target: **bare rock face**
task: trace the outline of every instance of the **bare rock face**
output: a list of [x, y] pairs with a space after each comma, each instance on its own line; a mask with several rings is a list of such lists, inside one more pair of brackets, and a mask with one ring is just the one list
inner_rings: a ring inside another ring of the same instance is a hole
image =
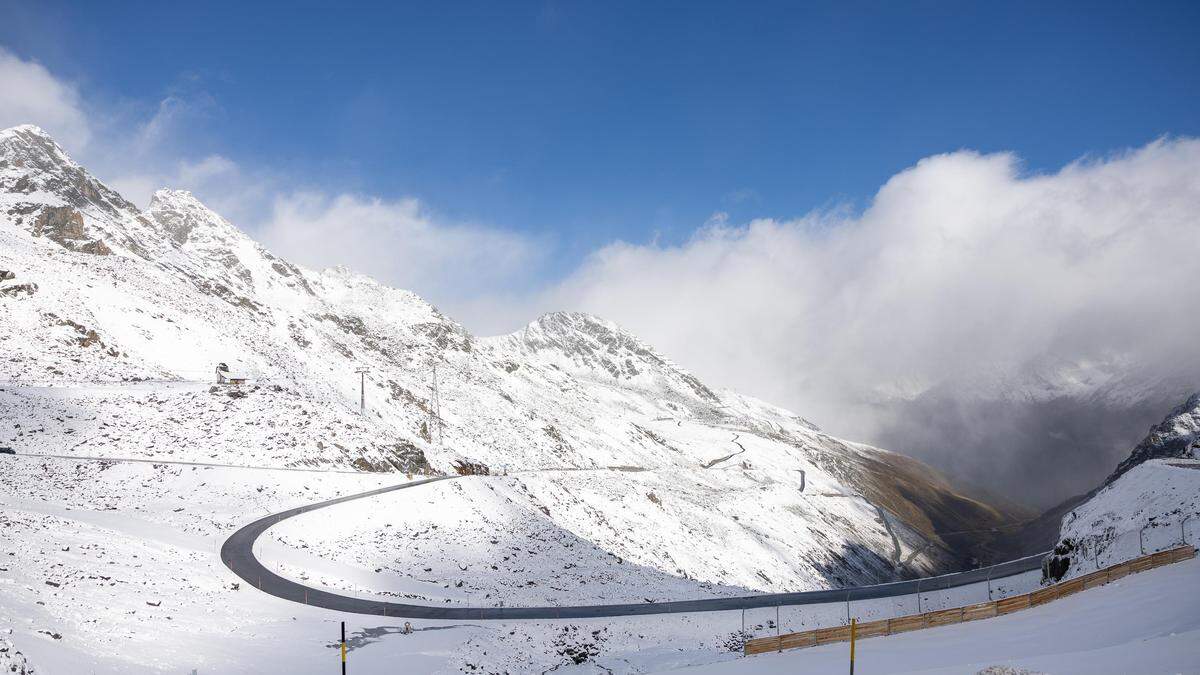
[[35, 283], [12, 284], [4, 284], [4, 282], [15, 279], [16, 276], [14, 272], [7, 270], [0, 270], [0, 296], [7, 296], [11, 297], [23, 294], [31, 296], [39, 290]]
[[0, 296], [7, 296], [11, 297], [23, 294], [30, 296], [34, 295], [38, 290], [37, 284], [33, 283], [20, 284], [0, 286]]
[[69, 250], [96, 255], [109, 255], [113, 252], [101, 239], [89, 239], [84, 223], [82, 213], [71, 207], [46, 207], [38, 216], [32, 226], [31, 234], [36, 237], [45, 237]]
[[65, 240], [78, 240], [86, 238], [83, 221], [82, 214], [70, 207], [46, 207], [34, 223], [32, 234], [36, 236], [47, 236], [53, 240], [61, 243]]

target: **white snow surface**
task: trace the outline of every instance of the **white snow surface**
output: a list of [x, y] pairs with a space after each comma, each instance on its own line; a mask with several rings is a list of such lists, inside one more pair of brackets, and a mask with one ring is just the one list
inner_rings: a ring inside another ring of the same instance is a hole
[[[1200, 558], [1131, 576], [1039, 607], [996, 618], [859, 641], [856, 647], [856, 672], [877, 674], [982, 675], [1052, 674], [1057, 675], [1167, 675], [1200, 673]], [[682, 675], [779, 675], [803, 672], [822, 673], [846, 672], [849, 663], [848, 644], [832, 644], [779, 654], [767, 654], [673, 671]]]
[[[702, 673], [834, 672], [846, 664], [845, 645], [833, 645], [784, 654], [744, 658], [736, 652], [742, 627], [752, 636], [775, 634], [775, 610], [706, 613], [579, 621], [457, 622], [410, 621], [415, 633], [402, 635], [403, 620], [320, 611], [258, 593], [224, 569], [215, 553], [229, 531], [253, 516], [390, 483], [391, 475], [320, 473], [298, 471], [16, 457], [0, 476], [0, 614], [13, 632], [3, 636], [42, 673], [224, 673], [275, 672], [308, 672], [336, 666], [338, 622], [345, 619], [351, 642], [350, 663], [355, 672], [391, 672], [399, 662], [413, 672], [589, 672], [644, 673], [703, 666]], [[1200, 624], [1200, 560], [1144, 573], [1040, 607], [1005, 617], [860, 642], [859, 667], [862, 672], [974, 673], [996, 664], [1048, 673], [1196, 673]], [[302, 569], [309, 583], [344, 579], [350, 594], [372, 594], [389, 574], [354, 568], [354, 561], [332, 562], [292, 543], [268, 539], [257, 553], [265, 560]], [[843, 623], [846, 607], [839, 604], [782, 609], [782, 632]], [[390, 493], [387, 498], [441, 501], [430, 489], [456, 485], [491, 493], [490, 487], [516, 478], [471, 477]], [[464, 589], [444, 588], [444, 578], [410, 579], [394, 590], [431, 600], [465, 596], [473, 577], [463, 572]], [[953, 590], [954, 598], [922, 597], [925, 609], [975, 600], [981, 586]], [[999, 597], [1037, 588], [1038, 574], [992, 589]], [[409, 504], [381, 504], [374, 525], [390, 521]], [[912, 613], [907, 598], [896, 598], [886, 614]], [[855, 603], [853, 615], [865, 621], [881, 614]], [[523, 561], [491, 558], [509, 572]], [[660, 582], [648, 571], [628, 579]], [[484, 599], [461, 597], [452, 602], [481, 603]]]
[[1077, 576], [1142, 554], [1200, 542], [1200, 459], [1154, 459], [1137, 465], [1062, 518], [1061, 539], [1072, 543], [1071, 564], [1066, 577]]

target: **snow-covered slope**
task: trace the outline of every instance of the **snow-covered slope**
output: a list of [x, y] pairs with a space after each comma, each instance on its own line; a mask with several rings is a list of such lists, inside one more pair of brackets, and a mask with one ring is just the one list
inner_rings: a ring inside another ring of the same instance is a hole
[[[641, 341], [607, 321], [581, 314], [551, 313], [512, 335], [478, 339], [421, 298], [343, 269], [313, 272], [276, 257], [186, 192], [161, 190], [143, 212], [88, 174], [38, 128], [26, 126], [0, 131], [0, 349], [0, 443], [20, 452], [196, 461], [220, 464], [406, 472], [520, 473], [520, 480], [496, 482], [501, 522], [524, 522], [521, 532], [562, 533], [645, 569], [712, 586], [778, 591], [872, 582], [957, 566], [963, 549], [940, 540], [938, 532], [984, 529], [1005, 520], [1004, 513], [956, 492], [929, 468], [905, 457], [830, 437], [793, 413], [731, 392], [715, 391]], [[395, 544], [392, 559], [434, 567], [430, 554]], [[251, 380], [236, 387], [211, 383], [218, 362]], [[359, 415], [361, 369], [365, 367], [366, 415]], [[359, 530], [360, 544], [377, 538]], [[545, 559], [571, 555], [554, 549]]]
[[1057, 578], [1075, 576], [1143, 554], [1185, 544], [1197, 545], [1200, 541], [1200, 445], [1200, 393], [1176, 408], [1140, 442], [1104, 484], [1064, 515], [1055, 554], [1045, 563], [1046, 575]]
[[[856, 669], [861, 673], [896, 675], [1170, 675], [1197, 673], [1200, 655], [1200, 560], [1192, 560], [1136, 575], [1047, 604], [1000, 617], [864, 640], [856, 646]], [[846, 672], [849, 650], [844, 642], [757, 656], [670, 671], [676, 675], [789, 675], [800, 672], [823, 673]]]

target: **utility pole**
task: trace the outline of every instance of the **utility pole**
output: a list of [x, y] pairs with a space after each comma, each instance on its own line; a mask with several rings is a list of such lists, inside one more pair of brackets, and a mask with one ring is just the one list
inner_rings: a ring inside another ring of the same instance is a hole
[[365, 375], [369, 370], [365, 367], [360, 367], [354, 372], [360, 374], [360, 416], [365, 416]]

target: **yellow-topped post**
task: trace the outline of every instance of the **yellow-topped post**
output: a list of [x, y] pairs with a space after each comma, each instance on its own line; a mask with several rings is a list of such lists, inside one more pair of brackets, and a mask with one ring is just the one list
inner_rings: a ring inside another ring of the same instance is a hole
[[854, 675], [855, 665], [856, 630], [857, 619], [851, 619], [850, 634], [850, 675]]

